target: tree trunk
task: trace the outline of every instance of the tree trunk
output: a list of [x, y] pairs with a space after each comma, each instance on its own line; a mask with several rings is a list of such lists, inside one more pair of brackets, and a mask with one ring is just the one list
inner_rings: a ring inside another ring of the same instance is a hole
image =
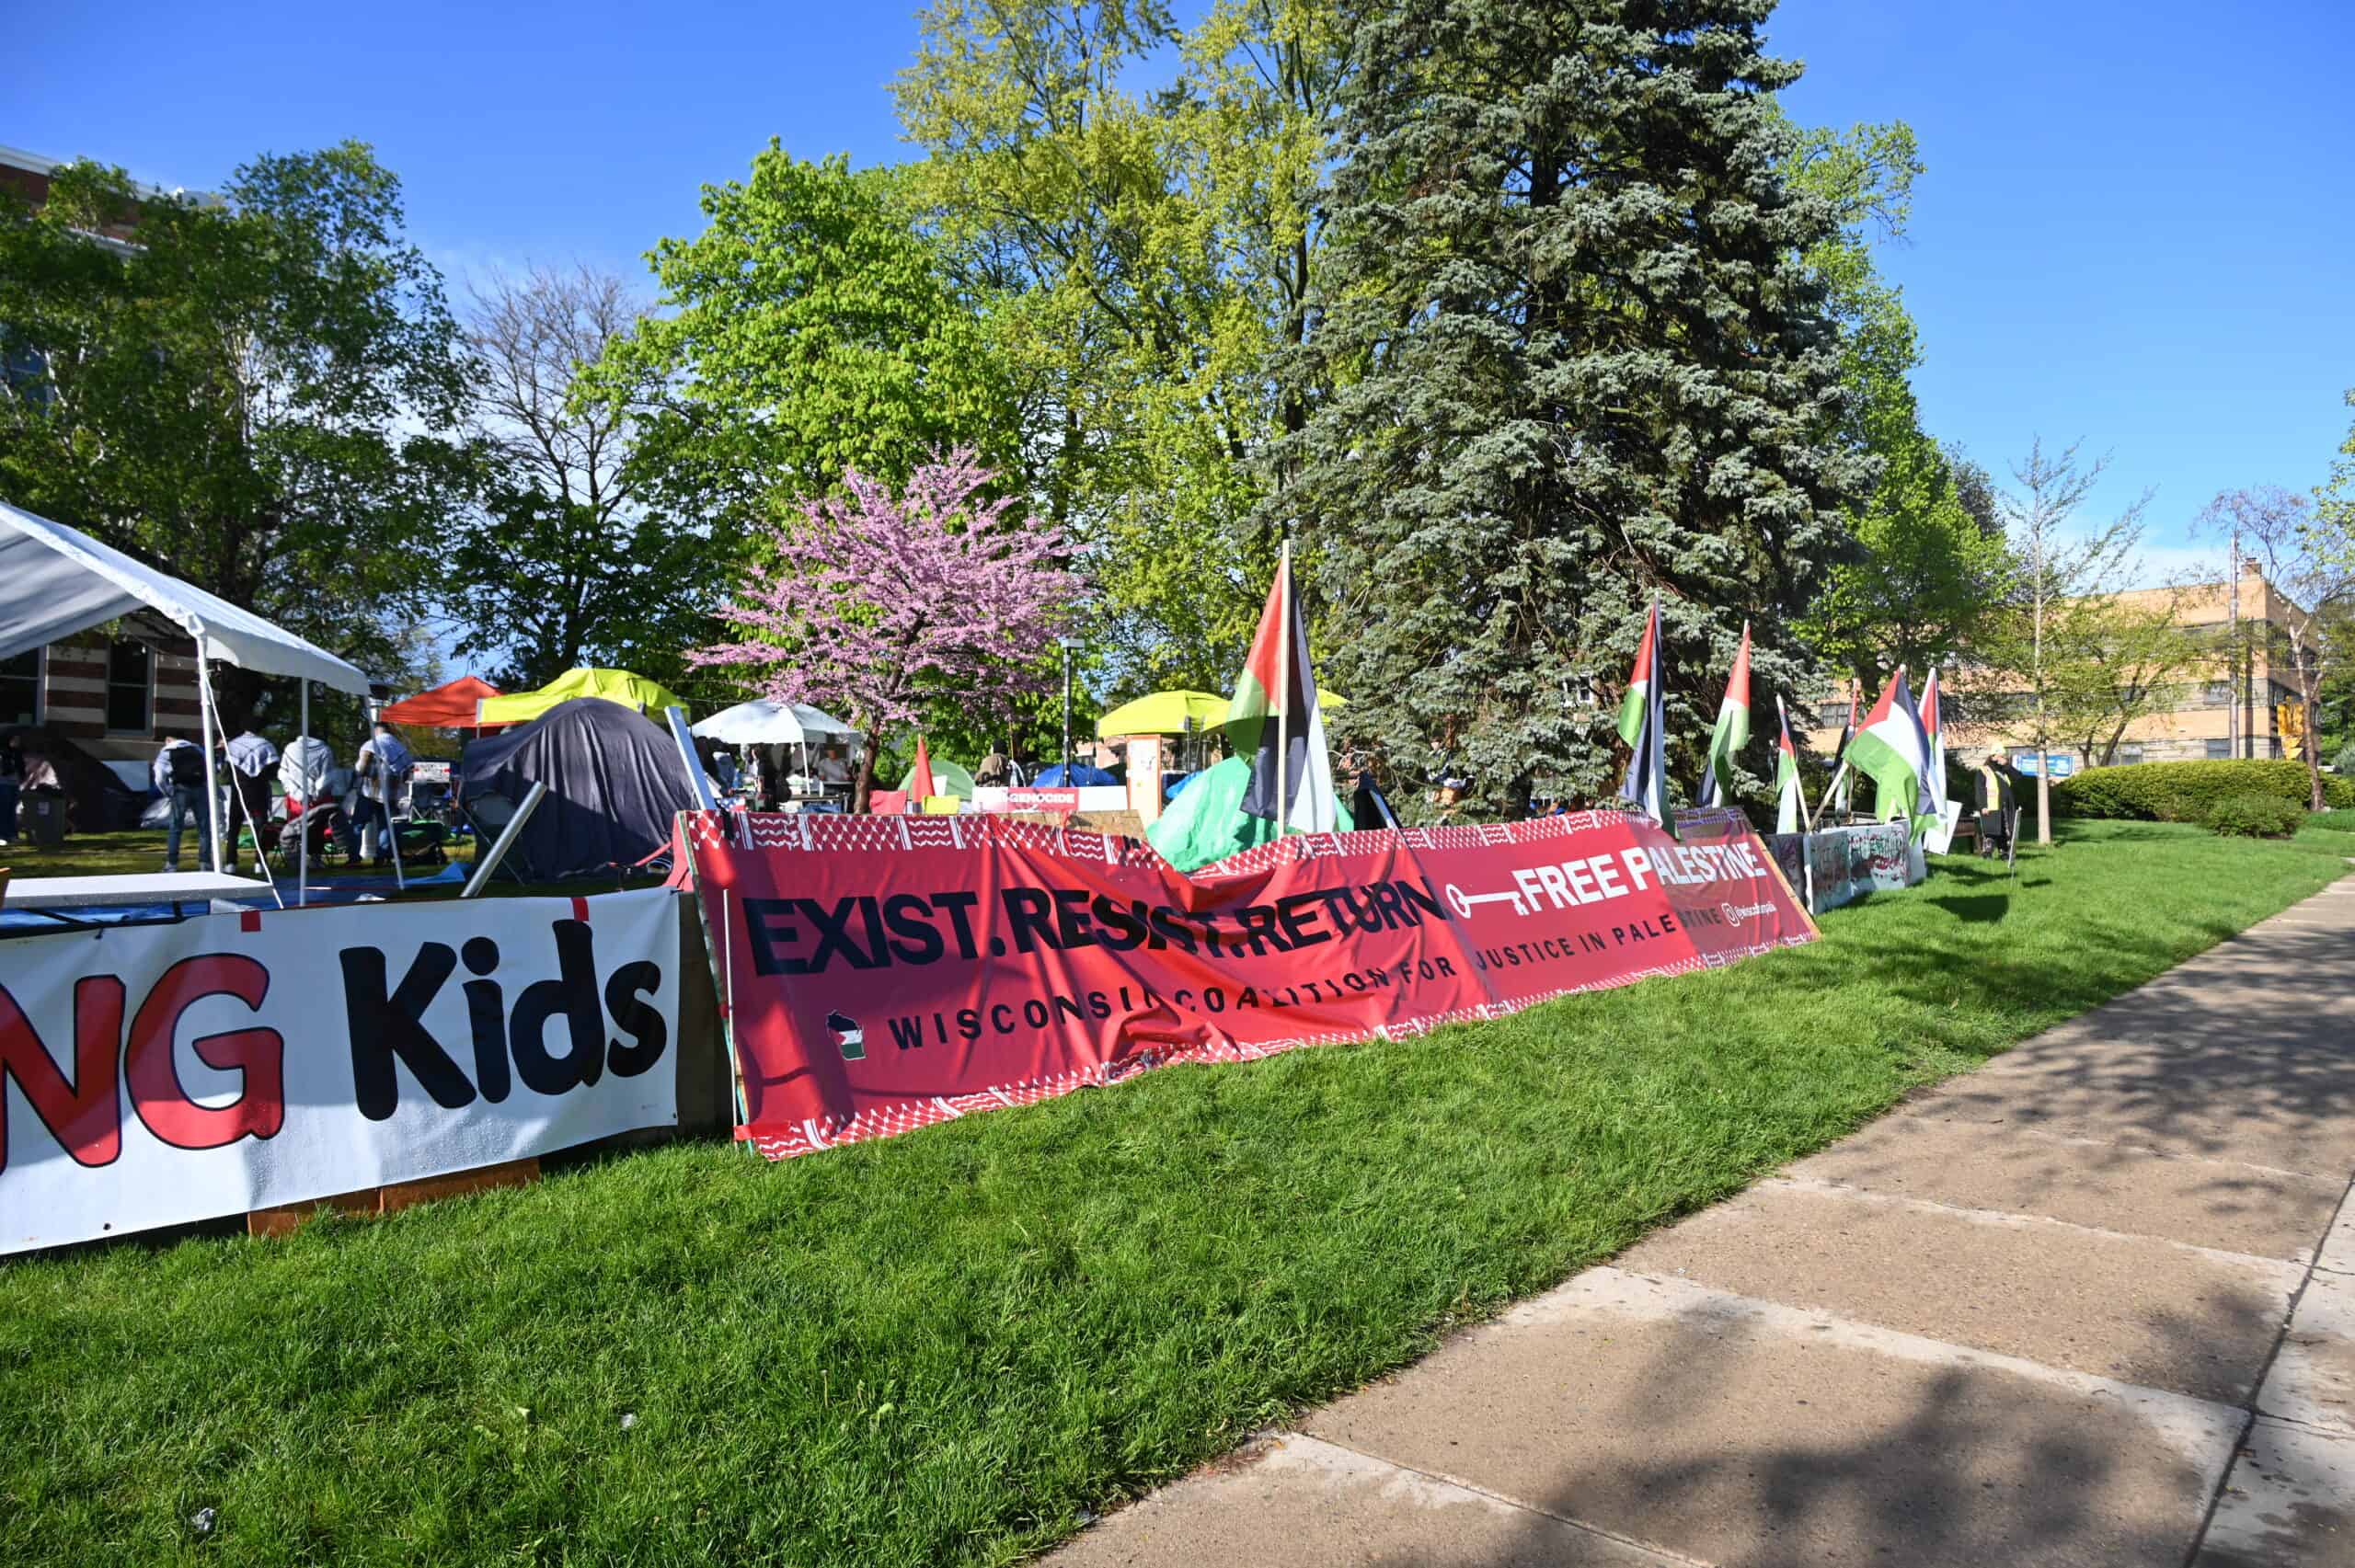
[[879, 730], [869, 729], [865, 735], [865, 742], [850, 807], [853, 814], [867, 814], [869, 809], [874, 780], [875, 761], [879, 740]]
[[2307, 670], [2301, 659], [2301, 694], [2304, 721], [2303, 739], [2308, 763], [2310, 785], [2310, 810], [2319, 812], [2326, 808], [2326, 800], [2320, 765], [2320, 740], [2316, 727], [2319, 679]]

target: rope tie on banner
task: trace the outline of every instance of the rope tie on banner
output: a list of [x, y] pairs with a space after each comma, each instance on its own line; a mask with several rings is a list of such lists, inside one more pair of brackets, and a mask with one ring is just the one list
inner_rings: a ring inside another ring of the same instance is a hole
[[897, 820], [902, 850], [910, 850], [913, 849], [912, 830], [906, 817], [902, 815]]

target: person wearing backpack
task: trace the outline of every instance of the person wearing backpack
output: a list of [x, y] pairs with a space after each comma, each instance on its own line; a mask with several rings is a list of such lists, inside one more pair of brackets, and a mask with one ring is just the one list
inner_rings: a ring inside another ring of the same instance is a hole
[[166, 858], [162, 870], [178, 872], [183, 821], [192, 813], [199, 832], [198, 868], [204, 869], [209, 856], [203, 839], [209, 829], [210, 817], [206, 798], [206, 770], [203, 751], [187, 738], [167, 736], [151, 768], [152, 782], [167, 801], [170, 811]]
[[355, 761], [356, 789], [349, 804], [354, 834], [362, 851], [373, 854], [374, 865], [389, 866], [396, 851], [396, 833], [392, 810], [401, 801], [404, 782], [413, 766], [413, 758], [389, 724], [379, 721], [373, 726], [371, 738], [362, 743]]

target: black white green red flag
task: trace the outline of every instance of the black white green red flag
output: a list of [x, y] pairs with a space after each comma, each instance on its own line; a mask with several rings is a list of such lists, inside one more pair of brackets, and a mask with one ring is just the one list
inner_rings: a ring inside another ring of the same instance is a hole
[[1934, 801], [1933, 814], [1943, 821], [1947, 803], [1946, 758], [1943, 716], [1943, 700], [1936, 669], [1934, 665], [1926, 677], [1921, 705], [1921, 715], [1928, 742], [1928, 794]]
[[1732, 671], [1709, 743], [1698, 805], [1708, 808], [1728, 804], [1726, 784], [1732, 776], [1733, 760], [1750, 738], [1750, 694], [1751, 628], [1745, 621]]
[[1876, 781], [1875, 816], [1881, 820], [1906, 818], [1919, 828], [1935, 816], [1937, 808], [1929, 788], [1930, 743], [1903, 669], [1897, 670], [1848, 747], [1849, 765], [1858, 773]]
[[1775, 784], [1777, 801], [1777, 834], [1793, 834], [1802, 831], [1803, 814], [1798, 758], [1789, 732], [1786, 715], [1779, 694], [1776, 698], [1780, 730], [1778, 745]]
[[1332, 832], [1340, 823], [1303, 618], [1299, 614], [1288, 546], [1235, 691], [1224, 724], [1232, 751], [1251, 760], [1251, 780], [1238, 807], [1245, 815], [1275, 821], [1282, 832]]
[[1667, 798], [1664, 761], [1664, 723], [1660, 660], [1660, 610], [1655, 598], [1631, 673], [1619, 720], [1619, 735], [1631, 747], [1631, 755], [1620, 795], [1633, 809], [1673, 833], [1674, 824]]

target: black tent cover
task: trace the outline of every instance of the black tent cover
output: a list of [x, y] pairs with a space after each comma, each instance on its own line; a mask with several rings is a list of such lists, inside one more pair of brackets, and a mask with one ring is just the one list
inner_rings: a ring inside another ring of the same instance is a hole
[[[125, 784], [112, 770], [54, 728], [42, 725], [0, 727], [0, 734], [14, 738], [27, 759], [42, 755], [52, 762], [66, 798], [67, 818], [75, 830], [87, 832], [108, 831], [136, 827], [148, 798]], [[14, 837], [15, 824], [0, 827], [0, 836]]]
[[504, 865], [533, 882], [638, 864], [671, 842], [674, 814], [697, 805], [677, 746], [666, 731], [632, 710], [599, 698], [578, 698], [560, 704], [533, 722], [466, 743], [460, 761], [462, 806], [495, 794], [519, 805], [535, 782], [546, 784], [548, 793], [511, 848]]

